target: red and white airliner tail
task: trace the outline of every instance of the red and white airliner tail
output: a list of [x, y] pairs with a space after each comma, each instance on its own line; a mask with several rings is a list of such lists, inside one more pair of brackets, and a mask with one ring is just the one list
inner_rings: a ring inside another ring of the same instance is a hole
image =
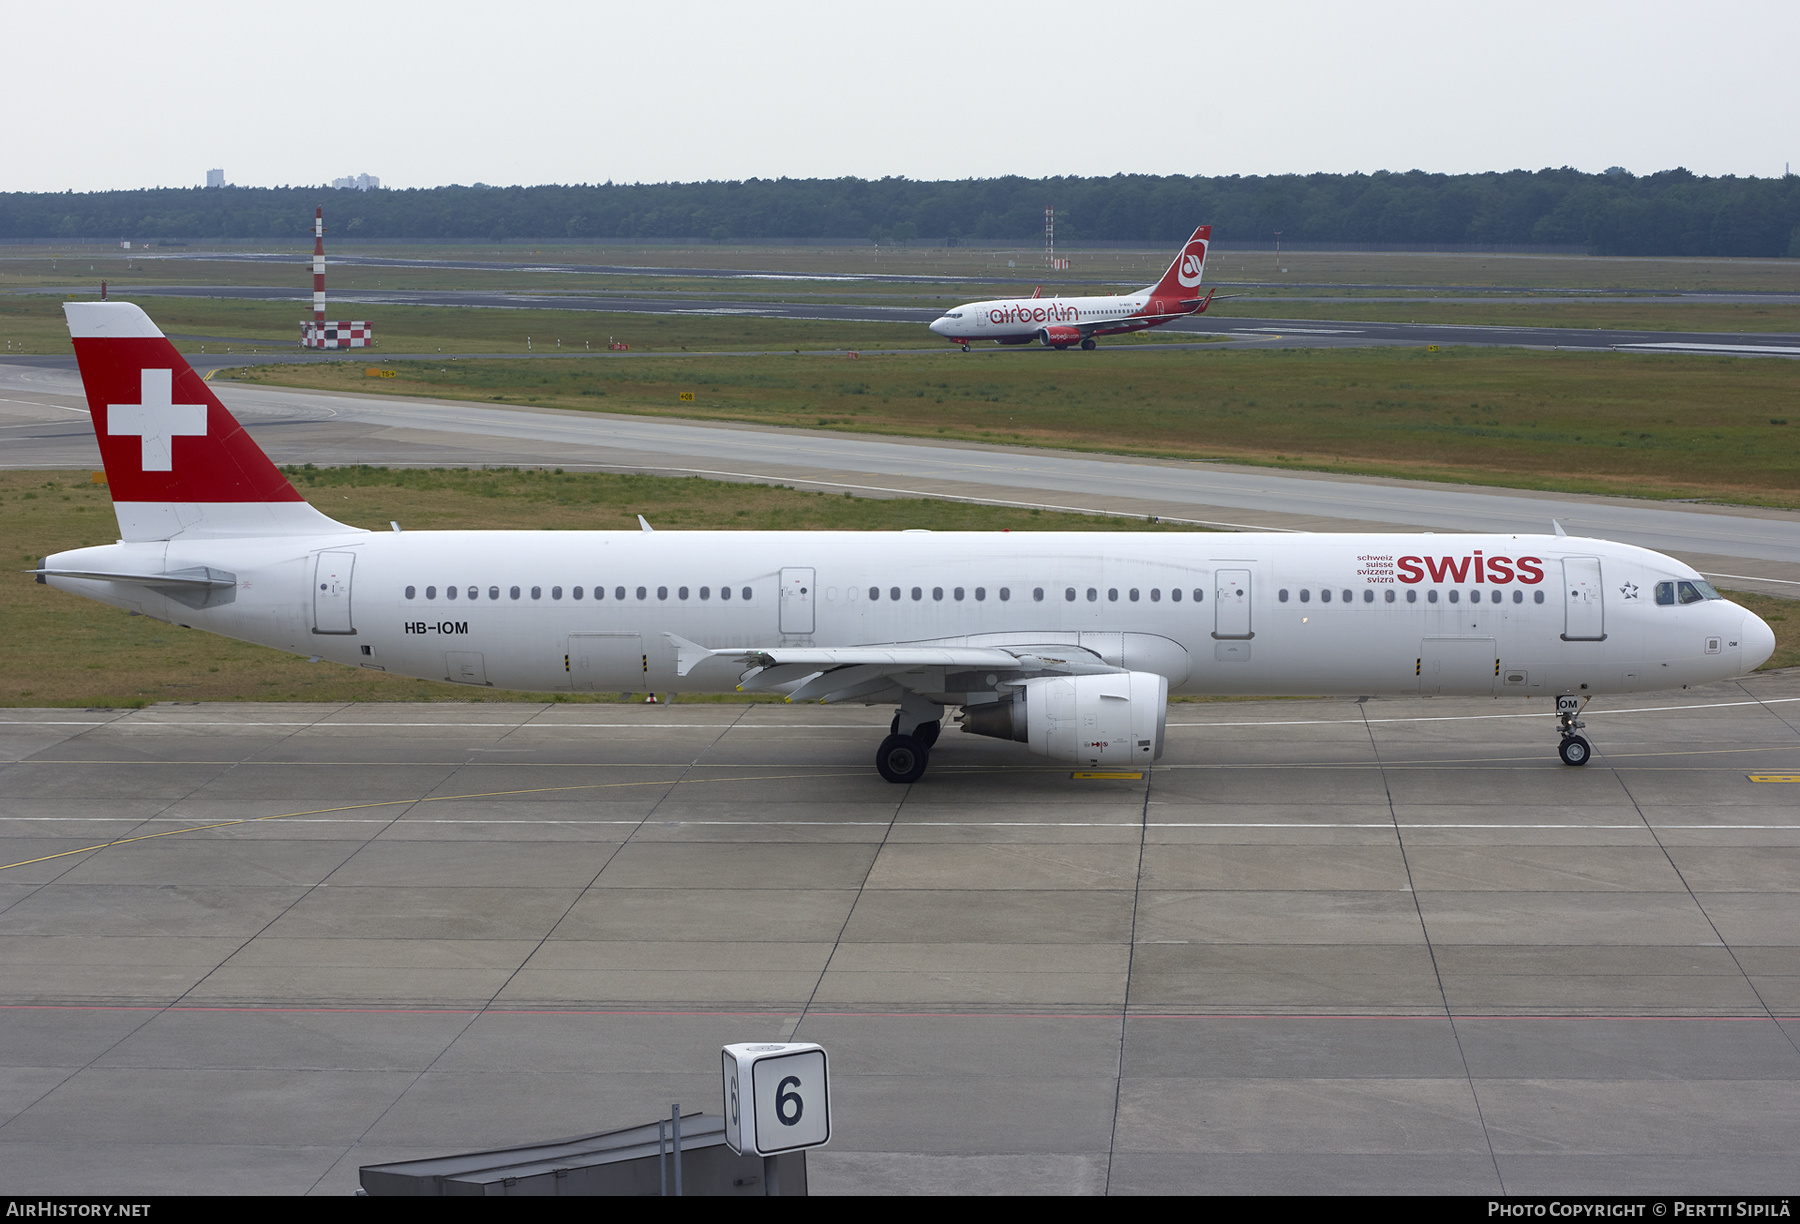
[[212, 391], [137, 304], [110, 302], [67, 302], [64, 306], [123, 540], [138, 541], [353, 532], [312, 508], [248, 435]]
[[1095, 348], [1095, 336], [1133, 332], [1159, 326], [1180, 317], [1204, 312], [1212, 299], [1210, 291], [1203, 300], [1199, 291], [1211, 235], [1210, 225], [1197, 227], [1158, 283], [1126, 295], [1043, 299], [1040, 285], [1030, 299], [1010, 299], [968, 303], [953, 308], [929, 325], [931, 331], [967, 349], [976, 340], [990, 340], [1003, 345], [1024, 345], [1034, 341], [1059, 350], [1077, 345], [1085, 350]]
[[1164, 305], [1174, 304], [1173, 313], [1187, 314], [1199, 305], [1198, 288], [1201, 282], [1212, 229], [1206, 225], [1197, 228], [1159, 282], [1148, 290], [1150, 296], [1163, 300]]

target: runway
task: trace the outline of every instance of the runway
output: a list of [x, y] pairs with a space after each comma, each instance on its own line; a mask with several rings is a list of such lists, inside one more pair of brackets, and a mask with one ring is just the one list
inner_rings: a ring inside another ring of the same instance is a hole
[[1790, 671], [1673, 695], [1598, 701], [1588, 714], [1596, 761], [1580, 771], [1558, 765], [1548, 711], [1489, 700], [1286, 701], [1172, 706], [1166, 758], [1143, 779], [1079, 780], [1007, 744], [948, 733], [923, 782], [894, 788], [869, 768], [886, 711], [719, 705], [161, 705], [138, 711], [0, 710], [0, 1161], [14, 1193], [349, 1193], [359, 1165], [583, 1133], [719, 1103], [718, 1046], [740, 1040], [817, 1039], [832, 1053], [835, 1140], [808, 1161], [814, 1193], [1787, 1193], [1800, 1136], [1800, 828], [1791, 784], [1754, 779], [1800, 775], [1800, 676]]
[[[1586, 350], [1605, 350], [1633, 346], [1734, 346], [1734, 356], [1800, 357], [1800, 335], [1789, 333], [1704, 332], [1349, 321], [1197, 315], [1172, 321], [1158, 332], [1210, 337], [1209, 342], [1233, 346], [1344, 347], [1445, 345]], [[332, 301], [359, 310], [385, 305], [612, 312], [669, 315], [723, 315], [789, 320], [927, 325], [942, 313], [941, 309], [859, 303], [845, 304], [625, 294], [598, 296], [451, 290], [384, 291], [332, 289]], [[287, 288], [197, 285], [133, 287], [124, 297], [187, 297], [237, 300], [309, 302], [311, 297]]]
[[[1694, 505], [1369, 478], [1343, 478], [1219, 464], [1134, 459], [1019, 447], [986, 446], [587, 413], [214, 384], [216, 390], [278, 464], [515, 464], [672, 472], [826, 488], [868, 496], [924, 495], [1190, 520], [1223, 529], [1365, 531], [1394, 530], [1547, 532], [1554, 518], [1568, 531], [1631, 543], [1681, 557], [1705, 573], [1730, 576], [1735, 586], [1800, 595], [1800, 512]], [[0, 364], [0, 435], [6, 439], [5, 466], [17, 468], [96, 467], [98, 461], [75, 371], [64, 361], [58, 365]]]

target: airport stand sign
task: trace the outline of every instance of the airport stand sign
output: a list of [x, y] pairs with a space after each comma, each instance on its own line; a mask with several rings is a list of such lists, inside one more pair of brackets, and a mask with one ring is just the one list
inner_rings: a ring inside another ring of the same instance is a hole
[[722, 1061], [726, 1143], [740, 1155], [772, 1156], [827, 1144], [831, 1133], [828, 1061], [824, 1048], [814, 1043], [748, 1043], [723, 1046]]

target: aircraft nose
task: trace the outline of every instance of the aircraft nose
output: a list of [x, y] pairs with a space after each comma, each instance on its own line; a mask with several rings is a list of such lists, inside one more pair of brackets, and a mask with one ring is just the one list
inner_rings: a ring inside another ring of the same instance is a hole
[[1753, 671], [1772, 656], [1776, 645], [1774, 632], [1768, 624], [1753, 613], [1746, 610], [1739, 638], [1741, 645], [1741, 665], [1744, 672]]
[[941, 317], [929, 324], [929, 329], [935, 333], [940, 335], [944, 334], [947, 329], [949, 321], [947, 317]]

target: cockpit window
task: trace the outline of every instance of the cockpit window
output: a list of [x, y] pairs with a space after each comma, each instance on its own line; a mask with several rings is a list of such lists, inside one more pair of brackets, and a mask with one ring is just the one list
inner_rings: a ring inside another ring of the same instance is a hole
[[1655, 588], [1655, 603], [1662, 606], [1672, 606], [1675, 602], [1675, 583], [1671, 581], [1664, 581], [1657, 584]]
[[1678, 583], [1678, 598], [1680, 603], [1684, 605], [1709, 599], [1716, 600], [1724, 598], [1707, 583], [1701, 580], [1684, 580]]

